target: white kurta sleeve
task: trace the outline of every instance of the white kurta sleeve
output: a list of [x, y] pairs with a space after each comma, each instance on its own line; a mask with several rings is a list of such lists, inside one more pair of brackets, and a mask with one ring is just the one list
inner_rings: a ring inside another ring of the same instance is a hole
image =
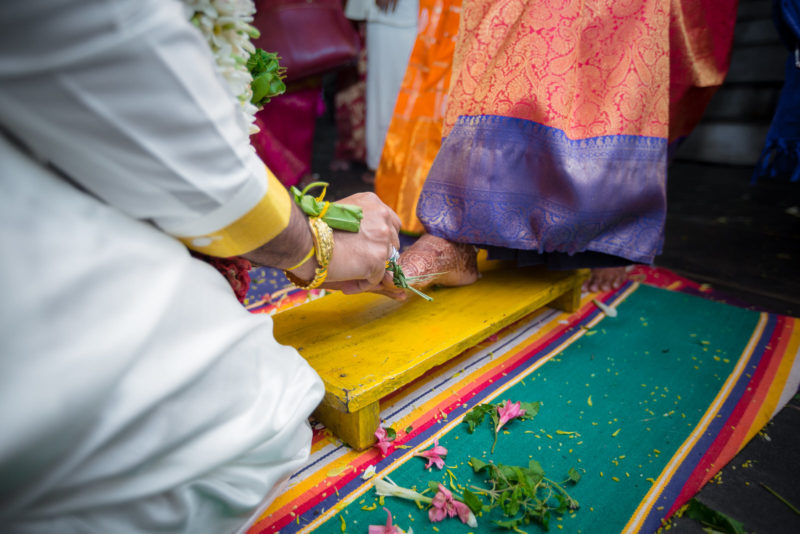
[[248, 313], [233, 297], [229, 285], [211, 266], [193, 258], [171, 235], [203, 251], [225, 256], [249, 250], [281, 227], [290, 207], [288, 196], [250, 151], [234, 102], [217, 75], [203, 39], [185, 20], [179, 3], [168, 0], [3, 0], [0, 4], [0, 247], [5, 255], [0, 274], [0, 531], [16, 533], [154, 532], [221, 533], [239, 529], [307, 458], [312, 437], [307, 418], [324, 394], [323, 382], [295, 350], [274, 341], [270, 317]]
[[186, 19], [181, 2], [158, 0], [60, 0], [49, 3], [7, 0], [0, 7], [0, 124], [35, 152], [88, 191], [136, 219], [151, 221], [195, 250], [218, 256], [241, 254], [262, 245], [286, 227], [290, 211], [289, 195], [251, 149], [239, 105], [215, 69], [214, 59], [202, 35]]

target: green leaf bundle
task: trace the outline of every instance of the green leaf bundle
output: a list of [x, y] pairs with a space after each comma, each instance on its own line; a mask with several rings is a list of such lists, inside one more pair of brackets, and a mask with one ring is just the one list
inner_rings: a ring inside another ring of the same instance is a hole
[[252, 92], [251, 103], [260, 108], [265, 104], [269, 102], [272, 97], [277, 96], [284, 93], [286, 89], [283, 79], [285, 76], [285, 68], [279, 65], [279, 58], [276, 53], [265, 52], [263, 49], [257, 48], [255, 52], [250, 55], [246, 65], [252, 77], [251, 88]]
[[[360, 207], [351, 205], [336, 203], [329, 203], [328, 208], [321, 217], [324, 222], [333, 229], [351, 232], [358, 232], [360, 228], [360, 222], [363, 217], [363, 212]], [[305, 214], [311, 217], [319, 217], [325, 208], [326, 201], [319, 199], [307, 194], [308, 190], [314, 187], [327, 187], [329, 183], [323, 182], [313, 182], [305, 187], [302, 191], [293, 186], [289, 189], [295, 201]]]

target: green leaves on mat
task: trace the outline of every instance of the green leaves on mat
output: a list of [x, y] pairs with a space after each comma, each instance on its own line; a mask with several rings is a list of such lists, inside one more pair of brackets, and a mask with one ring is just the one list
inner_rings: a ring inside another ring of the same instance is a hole
[[478, 514], [483, 508], [483, 504], [480, 498], [468, 489], [464, 489], [463, 495], [464, 501], [473, 513], [474, 514]]
[[540, 408], [540, 402], [535, 402], [531, 403], [527, 402], [520, 402], [521, 409], [525, 411], [524, 415], [519, 417], [520, 420], [532, 419], [536, 415], [537, 415]]
[[521, 413], [518, 414], [516, 410], [516, 403], [512, 404], [510, 400], [505, 402], [496, 404], [479, 404], [472, 408], [464, 417], [462, 421], [468, 425], [468, 432], [473, 433], [475, 429], [483, 420], [486, 414], [490, 415], [494, 432], [494, 441], [491, 450], [493, 454], [497, 439], [500, 422], [505, 423], [512, 419], [517, 419], [522, 420], [531, 419], [538, 413], [540, 406], [539, 402], [527, 403], [529, 402], [518, 402]]
[[581, 473], [579, 472], [574, 468], [570, 468], [568, 471], [568, 480], [571, 482], [576, 483], [580, 481], [581, 477]]
[[499, 420], [498, 417], [495, 405], [489, 404], [478, 404], [469, 411], [463, 418], [462, 422], [468, 424], [468, 432], [473, 433], [475, 429], [483, 420], [486, 414], [490, 414], [493, 420], [493, 427], [496, 427]]
[[[569, 495], [562, 485], [568, 482], [577, 483], [581, 476], [573, 467], [569, 470], [567, 479], [560, 484], [546, 477], [542, 466], [535, 460], [531, 460], [527, 467], [491, 463], [472, 457], [469, 462], [475, 472], [488, 475], [491, 488], [481, 488], [473, 486], [475, 493], [465, 491], [464, 500], [474, 513], [480, 510], [488, 511], [499, 508], [508, 519], [495, 521], [495, 525], [511, 530], [517, 530], [520, 525], [536, 522], [547, 530], [552, 514], [561, 515], [579, 508], [579, 503]], [[485, 506], [476, 493], [488, 497], [490, 503]]]
[[713, 529], [712, 532], [717, 532], [727, 534], [746, 534], [742, 523], [720, 512], [709, 507], [696, 499], [692, 499], [689, 503], [683, 515], [700, 522], [705, 526]]

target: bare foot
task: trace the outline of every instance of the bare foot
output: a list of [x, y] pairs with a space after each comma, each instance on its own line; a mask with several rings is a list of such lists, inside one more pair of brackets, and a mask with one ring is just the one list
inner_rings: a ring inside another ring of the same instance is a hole
[[596, 268], [591, 270], [590, 276], [584, 284], [583, 289], [590, 292], [607, 291], [621, 287], [625, 282], [627, 278], [627, 273], [631, 267], [611, 267], [609, 268]]
[[425, 276], [421, 279], [409, 283], [415, 287], [421, 289], [432, 285], [457, 286], [467, 285], [475, 282], [478, 278], [477, 259], [477, 253], [472, 245], [452, 242], [429, 234], [425, 234], [417, 240], [414, 244], [401, 254], [398, 262], [407, 278]]

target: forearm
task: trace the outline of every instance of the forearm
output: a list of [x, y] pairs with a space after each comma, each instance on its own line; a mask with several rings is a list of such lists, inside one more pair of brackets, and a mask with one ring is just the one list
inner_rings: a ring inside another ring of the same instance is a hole
[[[283, 269], [287, 269], [295, 265], [303, 259], [314, 244], [307, 217], [297, 205], [293, 203], [288, 226], [274, 238], [258, 248], [242, 255], [247, 259], [257, 264]], [[295, 275], [305, 280], [312, 280], [317, 264], [313, 256], [293, 271]]]

